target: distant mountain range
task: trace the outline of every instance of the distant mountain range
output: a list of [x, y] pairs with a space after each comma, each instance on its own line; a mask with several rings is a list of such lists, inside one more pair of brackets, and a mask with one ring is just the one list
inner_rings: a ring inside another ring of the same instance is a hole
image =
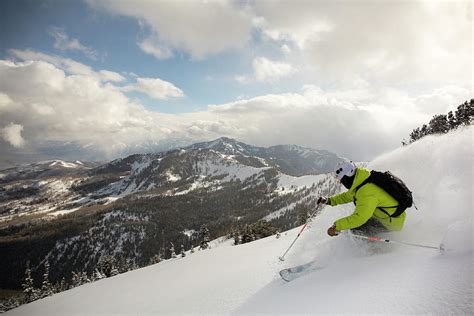
[[70, 278], [73, 271], [83, 271], [91, 275], [104, 256], [112, 256], [129, 266], [146, 266], [154, 256], [169, 257], [169, 243], [189, 249], [200, 243], [200, 227], [206, 224], [213, 238], [244, 231], [248, 225], [263, 219], [281, 231], [297, 226], [303, 213], [313, 209], [317, 196], [335, 193], [340, 188], [329, 173], [341, 158], [334, 153], [291, 145], [274, 146], [267, 148], [251, 146], [228, 138], [220, 139], [154, 154], [136, 154], [101, 165], [87, 162], [52, 160], [0, 171], [0, 264], [2, 268], [0, 282], [7, 289], [19, 289], [26, 264], [30, 260], [35, 275], [41, 275], [45, 261], [49, 262], [53, 281]]

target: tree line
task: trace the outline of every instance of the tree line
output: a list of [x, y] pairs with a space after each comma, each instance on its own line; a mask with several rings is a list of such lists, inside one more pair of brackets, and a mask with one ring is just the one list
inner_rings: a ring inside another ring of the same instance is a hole
[[[29, 261], [27, 262], [24, 279], [22, 285], [22, 295], [18, 295], [0, 303], [0, 313], [4, 312], [17, 307], [52, 295], [58, 293], [89, 283], [137, 269], [138, 265], [131, 265], [124, 261], [121, 261], [111, 255], [105, 255], [98, 263], [92, 274], [88, 274], [86, 271], [78, 272], [73, 271], [71, 276], [68, 280], [64, 277], [59, 281], [53, 283], [51, 280], [50, 267], [49, 261], [46, 260], [43, 264], [44, 268], [44, 272], [42, 276], [42, 280], [35, 280], [32, 271]], [[206, 225], [202, 225], [199, 235], [201, 240], [198, 250], [202, 250], [209, 249], [210, 236], [209, 231]], [[161, 252], [150, 259], [149, 264], [155, 264], [161, 262], [163, 259]], [[173, 259], [178, 257], [175, 252], [174, 244], [170, 241], [169, 251], [171, 254], [170, 258]], [[186, 255], [185, 250], [183, 245], [181, 245], [180, 255], [183, 259]], [[193, 246], [190, 251], [191, 255], [195, 251]]]
[[472, 125], [474, 120], [474, 99], [469, 100], [471, 101], [466, 101], [462, 104], [458, 106], [454, 113], [450, 110], [447, 115], [436, 115], [430, 120], [428, 124], [424, 124], [420, 127], [415, 128], [411, 133], [409, 141], [403, 140], [401, 145], [406, 145], [414, 142], [428, 135], [435, 134], [444, 134], [461, 126]]

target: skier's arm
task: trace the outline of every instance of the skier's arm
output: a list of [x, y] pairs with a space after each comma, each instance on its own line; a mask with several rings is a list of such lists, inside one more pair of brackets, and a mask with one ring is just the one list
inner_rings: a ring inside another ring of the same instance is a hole
[[329, 198], [330, 204], [332, 206], [353, 202], [353, 196], [352, 191], [349, 191], [342, 193]]
[[340, 219], [335, 222], [337, 231], [340, 231], [359, 227], [368, 221], [372, 216], [378, 204], [378, 199], [373, 196], [367, 196], [358, 200], [357, 205], [354, 212], [349, 216]]

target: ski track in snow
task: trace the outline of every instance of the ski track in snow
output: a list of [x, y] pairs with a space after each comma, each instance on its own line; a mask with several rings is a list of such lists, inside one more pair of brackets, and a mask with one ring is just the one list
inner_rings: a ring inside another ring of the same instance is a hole
[[[243, 315], [266, 314], [270, 315], [319, 314], [418, 314], [441, 315], [472, 315], [474, 310], [474, 256], [472, 191], [473, 126], [441, 136], [430, 136], [380, 157], [371, 162], [368, 167], [380, 170], [391, 170], [403, 179], [413, 191], [418, 210], [408, 209], [404, 231], [382, 235], [389, 239], [438, 246], [441, 242], [446, 245], [446, 251], [375, 242], [356, 240], [345, 234], [332, 238], [326, 235], [327, 228], [337, 219], [352, 213], [352, 204], [334, 207], [327, 206], [302, 234], [283, 262], [278, 260], [295, 238], [301, 227], [283, 233], [279, 240], [273, 236], [244, 245], [232, 246], [230, 241], [213, 243], [212, 249], [202, 251], [86, 285], [10, 310], [6, 315]], [[306, 273], [289, 283], [279, 279], [278, 270], [305, 263], [314, 259], [321, 268]]]

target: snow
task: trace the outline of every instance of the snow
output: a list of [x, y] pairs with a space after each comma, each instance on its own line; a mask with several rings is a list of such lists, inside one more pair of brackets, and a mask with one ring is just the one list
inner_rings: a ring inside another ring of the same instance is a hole
[[181, 178], [179, 175], [175, 175], [171, 173], [172, 172], [168, 170], [165, 174], [166, 175], [169, 182], [176, 182], [182, 179]]
[[78, 167], [77, 164], [63, 161], [61, 160], [56, 160], [50, 164], [51, 167], [55, 166], [59, 166], [58, 165], [65, 168], [76, 168]]
[[297, 202], [291, 203], [291, 204], [280, 209], [276, 211], [271, 213], [263, 218], [263, 220], [270, 221], [274, 219], [278, 218], [285, 214], [287, 211], [292, 209], [296, 207], [296, 206], [299, 201]]
[[135, 175], [138, 174], [146, 168], [152, 163], [152, 160], [150, 158], [146, 157], [144, 158], [142, 162], [135, 161], [131, 166], [131, 174]]
[[52, 216], [56, 216], [65, 215], [76, 211], [80, 209], [82, 207], [77, 207], [77, 208], [61, 210], [49, 213], [48, 215]]
[[256, 174], [265, 170], [269, 169], [270, 167], [257, 168], [241, 164], [236, 161], [230, 156], [221, 154], [217, 152], [213, 152], [217, 155], [223, 158], [223, 159], [227, 159], [228, 163], [224, 164], [210, 160], [202, 160], [197, 163], [197, 169], [201, 174], [207, 176], [213, 176], [226, 175], [222, 181], [229, 181], [232, 179], [238, 179], [242, 181]]
[[184, 234], [189, 237], [191, 237], [195, 232], [196, 234], [196, 230], [192, 229], [190, 230], [184, 230], [183, 233]]
[[104, 197], [106, 198], [101, 199], [105, 201], [104, 205], [107, 205], [112, 203], [118, 200], [120, 198], [116, 197]]
[[[279, 187], [278, 194], [282, 195], [290, 193], [290, 190], [294, 191], [305, 187], [309, 188], [314, 184], [324, 179], [328, 175], [309, 175], [305, 176], [297, 177], [281, 174], [279, 178], [278, 187]], [[284, 188], [284, 190], [281, 189]]]
[[71, 186], [74, 182], [74, 180], [70, 179], [57, 179], [59, 180], [47, 181], [42, 181], [38, 184], [41, 186], [46, 185], [48, 186], [48, 191], [54, 192], [54, 194], [64, 193], [68, 193]]
[[[413, 191], [418, 209], [407, 209], [407, 221], [403, 232], [384, 234], [387, 239], [437, 246], [444, 242], [447, 251], [411, 247], [403, 245], [356, 240], [345, 234], [330, 238], [325, 231], [337, 219], [350, 213], [354, 207], [350, 204], [334, 207], [327, 206], [302, 234], [283, 262], [278, 260], [298, 234], [300, 227], [285, 233], [278, 239], [273, 236], [243, 245], [233, 246], [231, 240], [214, 242], [211, 249], [192, 254], [79, 287], [9, 311], [6, 315], [211, 315], [245, 315], [266, 314], [270, 315], [319, 314], [414, 314], [467, 315], [473, 312], [474, 256], [472, 192], [473, 170], [472, 158], [474, 153], [472, 143], [474, 128], [470, 127], [441, 136], [431, 136], [381, 156], [369, 163], [369, 168], [392, 171], [403, 179]], [[283, 268], [304, 263], [315, 259], [315, 268], [289, 283], [280, 279], [277, 272]]]

